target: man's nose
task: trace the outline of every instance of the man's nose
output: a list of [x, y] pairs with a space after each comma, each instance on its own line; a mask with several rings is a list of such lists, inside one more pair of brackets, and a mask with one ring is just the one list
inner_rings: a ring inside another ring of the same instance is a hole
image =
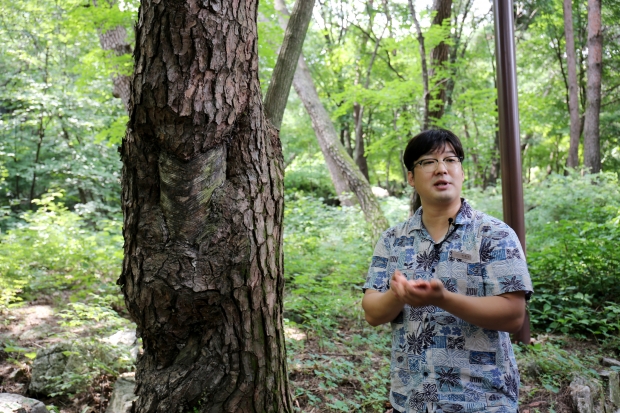
[[448, 170], [446, 165], [443, 160], [438, 160], [437, 165], [435, 172], [438, 173], [447, 173]]

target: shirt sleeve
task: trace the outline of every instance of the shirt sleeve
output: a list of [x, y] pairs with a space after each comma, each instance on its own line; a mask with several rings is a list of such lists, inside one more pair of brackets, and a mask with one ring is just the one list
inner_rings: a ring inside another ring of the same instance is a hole
[[486, 296], [497, 295], [518, 291], [524, 291], [528, 300], [533, 292], [532, 283], [523, 251], [519, 240], [515, 232], [506, 224], [500, 221], [493, 221], [482, 226], [482, 238], [480, 248], [480, 258], [482, 265], [484, 292]]
[[368, 289], [373, 289], [383, 293], [389, 289], [389, 281], [391, 276], [388, 273], [388, 265], [390, 254], [389, 230], [382, 234], [375, 247], [370, 266], [367, 274], [366, 281], [363, 287], [364, 292]]

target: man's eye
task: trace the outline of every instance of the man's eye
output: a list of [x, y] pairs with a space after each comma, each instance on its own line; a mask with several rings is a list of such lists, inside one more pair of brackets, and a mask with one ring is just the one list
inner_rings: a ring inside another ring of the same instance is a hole
[[455, 157], [451, 157], [444, 159], [444, 162], [449, 164], [453, 164], [458, 162], [458, 159]]
[[433, 160], [424, 160], [426, 161], [422, 161], [421, 164], [423, 166], [429, 166], [435, 163], [435, 161]]

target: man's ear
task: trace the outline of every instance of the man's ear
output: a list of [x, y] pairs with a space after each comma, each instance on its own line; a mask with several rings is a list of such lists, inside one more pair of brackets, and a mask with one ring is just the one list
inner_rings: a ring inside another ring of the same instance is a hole
[[413, 171], [408, 171], [407, 174], [407, 179], [408, 183], [410, 186], [415, 188], [414, 178], [414, 174]]

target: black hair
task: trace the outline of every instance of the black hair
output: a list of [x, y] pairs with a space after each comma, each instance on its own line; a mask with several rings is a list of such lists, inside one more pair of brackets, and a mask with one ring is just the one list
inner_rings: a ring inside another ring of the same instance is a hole
[[407, 145], [403, 155], [403, 162], [408, 171], [413, 171], [415, 161], [424, 155], [434, 151], [447, 145], [452, 147], [456, 155], [462, 159], [464, 156], [464, 151], [460, 139], [452, 132], [445, 129], [436, 128], [421, 132], [410, 140]]

